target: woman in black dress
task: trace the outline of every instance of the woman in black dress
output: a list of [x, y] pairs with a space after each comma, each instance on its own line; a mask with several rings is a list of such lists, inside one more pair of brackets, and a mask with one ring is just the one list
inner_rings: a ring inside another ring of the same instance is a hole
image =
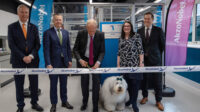
[[[125, 22], [122, 27], [121, 37], [119, 40], [118, 52], [117, 61], [117, 66], [120, 67], [143, 67], [144, 65], [143, 59], [144, 55], [142, 44], [142, 41], [139, 34], [138, 34], [133, 31], [133, 27], [131, 23], [132, 22], [126, 21]], [[128, 90], [129, 94], [130, 97], [128, 102], [126, 102], [126, 106], [128, 106], [131, 104], [134, 111], [135, 112], [139, 112], [139, 109], [137, 105], [137, 100], [140, 83], [143, 78], [143, 74], [139, 73], [123, 73], [124, 78], [127, 82], [128, 86]]]

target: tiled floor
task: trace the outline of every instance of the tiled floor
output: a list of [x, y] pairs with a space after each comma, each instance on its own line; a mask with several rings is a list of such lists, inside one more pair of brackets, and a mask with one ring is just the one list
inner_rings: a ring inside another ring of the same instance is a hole
[[[167, 74], [166, 80], [167, 82], [167, 86], [173, 87], [176, 91], [176, 96], [171, 98], [166, 98], [165, 96], [162, 101], [165, 107], [165, 111], [163, 112], [199, 112], [200, 110], [200, 85], [185, 79], [172, 73], [168, 74]], [[60, 98], [57, 107], [57, 112], [80, 112], [80, 107], [82, 99], [82, 97], [80, 85], [80, 78], [79, 76], [75, 76], [73, 77], [69, 77], [68, 80], [68, 101], [74, 106], [74, 110], [68, 110], [64, 108], [61, 107], [60, 100]], [[15, 93], [15, 86], [13, 81], [12, 83], [2, 88], [0, 88], [0, 112], [15, 112], [17, 108], [16, 106]], [[39, 87], [41, 88], [42, 92], [42, 93], [39, 98], [39, 102], [38, 103], [45, 109], [44, 112], [49, 112], [51, 106], [49, 96], [49, 80], [48, 76], [40, 76], [39, 79]], [[140, 112], [160, 112], [155, 106], [155, 102], [153, 92], [151, 91], [149, 96], [149, 100], [147, 104], [143, 105], [138, 104], [139, 106]], [[25, 111], [26, 112], [35, 112], [35, 111], [31, 109], [30, 100], [31, 99], [26, 99], [25, 101], [26, 105], [24, 109]], [[92, 108], [91, 93], [88, 107], [86, 111], [85, 112], [92, 112]], [[123, 112], [134, 112], [130, 110], [132, 109], [127, 107]], [[28, 87], [28, 81], [26, 78], [25, 87], [25, 88]], [[142, 97], [140, 93], [138, 100], [139, 101]], [[100, 106], [100, 112], [104, 112], [104, 111]]]

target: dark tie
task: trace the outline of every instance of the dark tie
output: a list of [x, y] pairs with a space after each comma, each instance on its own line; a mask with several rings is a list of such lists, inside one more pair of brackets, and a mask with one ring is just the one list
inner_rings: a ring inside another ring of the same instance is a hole
[[145, 39], [148, 44], [149, 40], [149, 28], [147, 28], [146, 31], [146, 35]]
[[93, 63], [93, 40], [92, 36], [90, 36], [90, 40], [89, 51], [89, 65], [93, 65], [94, 61]]

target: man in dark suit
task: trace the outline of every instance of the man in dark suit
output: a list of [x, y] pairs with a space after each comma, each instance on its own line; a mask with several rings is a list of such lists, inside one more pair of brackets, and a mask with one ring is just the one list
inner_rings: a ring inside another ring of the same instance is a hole
[[[104, 33], [97, 31], [97, 22], [94, 20], [92, 19], [88, 20], [86, 27], [88, 29], [86, 30], [79, 31], [76, 39], [73, 51], [74, 51], [74, 54], [77, 60], [77, 67], [79, 68], [83, 68], [90, 67], [93, 69], [99, 68], [104, 56], [105, 52], [105, 46]], [[98, 102], [99, 98], [100, 80], [100, 74], [92, 74], [92, 92], [93, 108], [93, 112], [98, 112]], [[83, 98], [82, 103], [81, 109], [82, 111], [86, 109], [87, 107], [88, 100], [89, 94], [89, 74], [82, 74], [81, 77], [81, 85]]]
[[[53, 17], [53, 21], [54, 27], [51, 28], [44, 32], [43, 42], [44, 48], [44, 50], [45, 64], [47, 68], [70, 68], [72, 65], [72, 61], [70, 44], [69, 35], [68, 31], [62, 29], [63, 18], [62, 15], [58, 14], [54, 14]], [[56, 105], [58, 101], [57, 96], [57, 88], [58, 78], [60, 81], [60, 94], [62, 103], [62, 107], [66, 107], [68, 109], [73, 109], [73, 106], [70, 105], [67, 100], [67, 75], [61, 75], [50, 75], [50, 98], [52, 106], [50, 110], [50, 112], [56, 112]]]
[[[162, 29], [153, 25], [152, 26], [154, 17], [152, 13], [149, 12], [144, 15], [144, 25], [146, 26], [138, 30], [138, 32], [141, 36], [143, 41], [144, 55], [144, 65], [147, 66], [162, 66], [162, 53], [164, 49], [165, 45], [164, 33], [163, 33]], [[164, 109], [164, 108], [161, 102], [162, 98], [162, 74], [160, 73], [146, 73], [148, 74], [144, 74], [144, 78], [142, 82], [142, 92], [143, 98], [140, 103], [143, 104], [145, 104], [148, 100], [148, 94], [147, 87], [148, 81], [153, 84], [153, 87], [155, 91], [156, 106], [157, 106], [159, 110], [163, 111]], [[153, 80], [149, 80], [150, 79], [151, 79]]]
[[[8, 26], [8, 41], [11, 52], [11, 56], [10, 61], [12, 65], [13, 68], [38, 68], [39, 66], [39, 60], [38, 51], [40, 47], [40, 42], [38, 34], [38, 30], [36, 26], [28, 22], [29, 14], [29, 9], [27, 6], [23, 5], [19, 5], [17, 9], [17, 13], [19, 17], [19, 21], [13, 23]], [[24, 92], [23, 94], [24, 88], [24, 81], [25, 75], [14, 75], [16, 90], [16, 96], [18, 109], [17, 112], [23, 112], [23, 109], [25, 105], [24, 100]], [[34, 109], [38, 111], [43, 111], [43, 108], [37, 104], [38, 98], [37, 89], [38, 91], [38, 75], [34, 74], [31, 75], [29, 75], [31, 98], [32, 109]]]

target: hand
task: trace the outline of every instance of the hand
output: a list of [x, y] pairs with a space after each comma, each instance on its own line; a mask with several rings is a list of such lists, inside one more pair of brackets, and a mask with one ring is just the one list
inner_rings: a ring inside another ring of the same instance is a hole
[[48, 65], [48, 66], [46, 67], [50, 69], [54, 67], [52, 65]]
[[32, 59], [30, 56], [25, 56], [23, 59], [23, 61], [27, 64], [31, 63]]
[[71, 68], [72, 66], [72, 62], [69, 62], [68, 68]]
[[27, 60], [26, 55], [24, 58], [23, 56], [23, 60], [26, 64]]
[[100, 64], [99, 63], [95, 63], [95, 65], [91, 68], [94, 69], [99, 68]]
[[27, 56], [28, 63], [31, 63], [32, 59], [32, 57], [31, 56]]
[[144, 63], [140, 63], [139, 67], [144, 67]]
[[82, 67], [87, 67], [88, 63], [85, 61], [81, 59], [79, 61]]

